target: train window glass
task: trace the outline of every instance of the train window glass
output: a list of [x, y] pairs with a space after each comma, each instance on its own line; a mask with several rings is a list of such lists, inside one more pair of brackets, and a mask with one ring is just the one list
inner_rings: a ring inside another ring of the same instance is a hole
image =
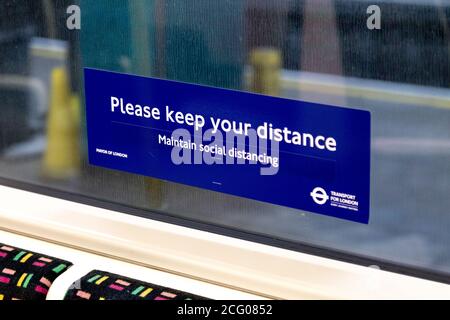
[[[378, 265], [397, 271], [447, 279], [450, 272], [450, 71], [450, 1], [403, 0], [387, 1], [345, 0], [262, 0], [228, 1], [212, 0], [184, 1], [180, 0], [36, 1], [2, 0], [0, 7], [0, 183], [23, 186], [42, 192], [55, 192], [69, 198], [98, 200], [128, 211], [153, 218], [164, 219], [298, 250], [308, 250], [337, 258]], [[360, 224], [142, 176], [90, 166], [87, 159], [83, 71], [85, 67], [187, 82], [366, 110], [372, 113], [371, 180], [371, 217], [368, 225]], [[261, 64], [268, 68], [263, 79], [251, 58], [256, 52], [269, 53]]]

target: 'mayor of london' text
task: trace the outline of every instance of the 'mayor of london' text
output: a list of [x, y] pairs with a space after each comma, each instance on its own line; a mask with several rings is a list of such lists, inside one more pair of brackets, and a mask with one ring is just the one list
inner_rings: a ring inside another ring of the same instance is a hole
[[110, 156], [118, 157], [123, 158], [128, 158], [128, 154], [126, 154], [114, 151], [108, 150], [97, 148], [96, 149], [96, 153], [104, 154]]
[[[280, 128], [275, 127], [272, 123], [265, 122], [254, 129], [250, 123], [210, 117], [209, 120], [209, 126], [212, 130], [212, 135], [218, 131], [248, 136], [252, 131], [256, 131], [257, 136], [261, 139], [270, 140], [290, 144], [335, 152], [337, 149], [337, 143], [334, 137], [330, 137], [292, 130], [288, 127]], [[110, 109], [113, 113], [117, 111], [125, 115], [149, 119], [156, 121], [160, 121], [162, 117], [159, 107], [151, 107], [147, 105], [135, 104], [124, 101], [124, 98], [111, 97]], [[197, 132], [206, 126], [206, 120], [203, 115], [188, 113], [174, 110], [171, 106], [165, 106], [165, 114], [163, 118], [166, 122], [181, 125], [193, 127]]]

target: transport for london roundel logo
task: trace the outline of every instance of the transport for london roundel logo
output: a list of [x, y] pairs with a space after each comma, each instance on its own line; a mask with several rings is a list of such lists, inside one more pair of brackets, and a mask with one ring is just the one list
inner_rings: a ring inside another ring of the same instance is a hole
[[325, 204], [328, 201], [329, 197], [325, 190], [324, 189], [320, 187], [317, 187], [313, 189], [313, 190], [310, 194], [310, 195], [315, 203], [321, 205]]

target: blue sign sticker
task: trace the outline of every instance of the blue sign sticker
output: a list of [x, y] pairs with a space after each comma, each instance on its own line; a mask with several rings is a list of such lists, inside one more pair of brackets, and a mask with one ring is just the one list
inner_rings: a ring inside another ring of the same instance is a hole
[[94, 165], [152, 177], [325, 215], [365, 223], [369, 222], [371, 121], [367, 111], [312, 103], [230, 90], [86, 68], [85, 73], [85, 85], [89, 162]]

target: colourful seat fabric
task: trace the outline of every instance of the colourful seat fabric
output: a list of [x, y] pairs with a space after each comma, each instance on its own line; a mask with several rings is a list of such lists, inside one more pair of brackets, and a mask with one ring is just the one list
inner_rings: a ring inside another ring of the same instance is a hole
[[66, 295], [64, 300], [206, 300], [206, 298], [177, 290], [152, 284], [103, 271], [94, 270], [79, 280], [73, 283]]
[[48, 292], [54, 280], [68, 269], [73, 263], [56, 258], [0, 243], [0, 300], [45, 300]]

